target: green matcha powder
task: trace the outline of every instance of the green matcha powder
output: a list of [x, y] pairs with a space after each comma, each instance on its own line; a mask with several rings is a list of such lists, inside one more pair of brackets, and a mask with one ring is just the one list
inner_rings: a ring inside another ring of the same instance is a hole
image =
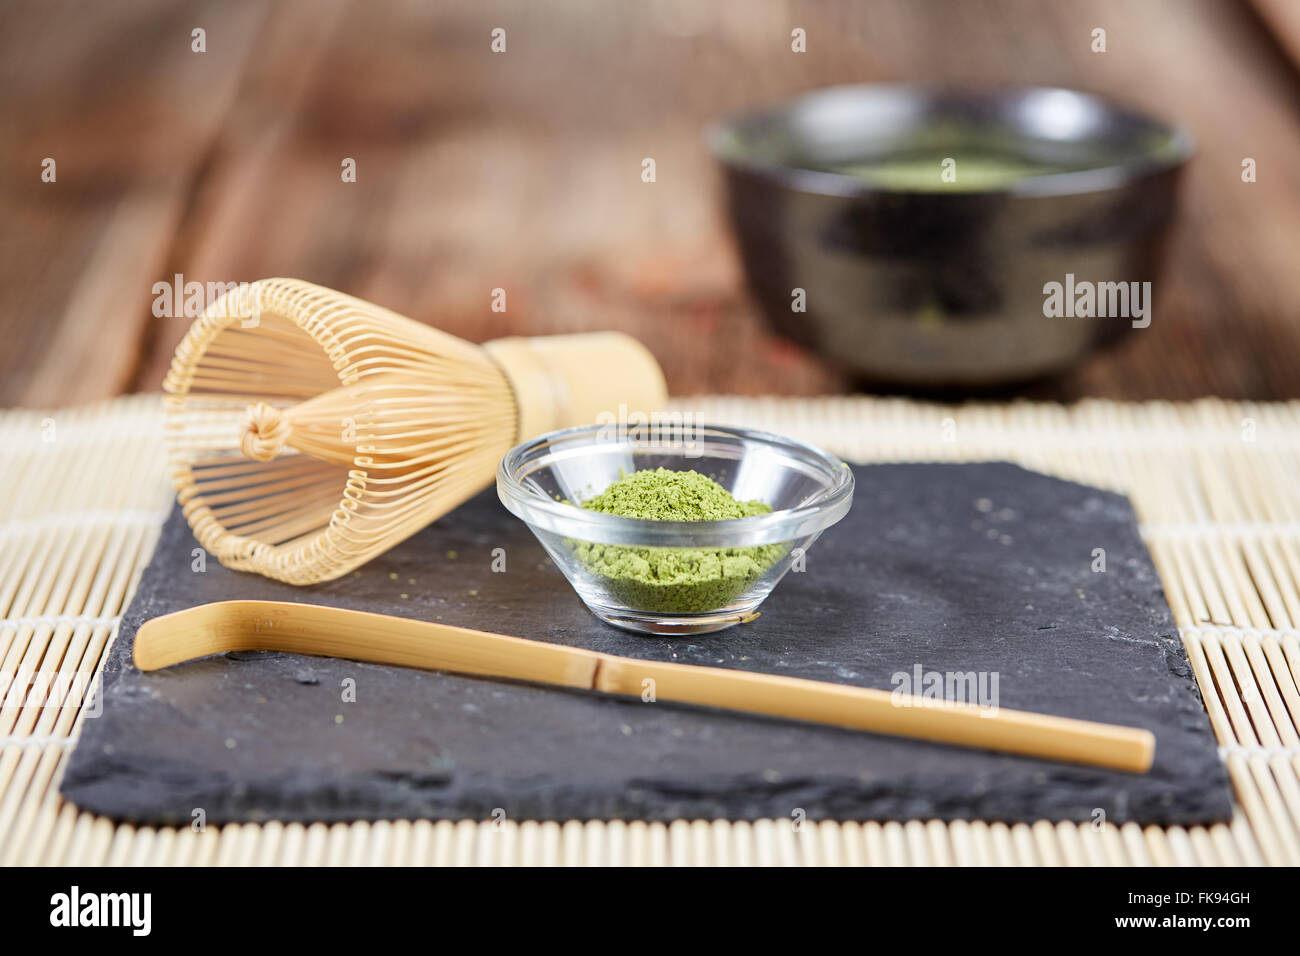
[[[732, 548], [632, 547], [573, 541], [572, 546], [580, 562], [622, 604], [643, 612], [680, 614], [703, 613], [725, 606], [758, 580], [787, 551], [784, 544]], [[655, 469], [625, 474], [599, 494], [582, 503], [584, 509], [638, 519], [666, 521], [709, 521], [747, 517], [769, 513], [772, 507], [760, 501], [739, 501], [721, 485], [698, 472]]]

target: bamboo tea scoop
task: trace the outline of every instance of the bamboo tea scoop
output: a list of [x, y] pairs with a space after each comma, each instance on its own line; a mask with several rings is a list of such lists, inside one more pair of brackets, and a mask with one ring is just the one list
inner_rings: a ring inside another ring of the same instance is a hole
[[212, 654], [234, 651], [267, 650], [350, 659], [484, 677], [532, 682], [658, 701], [691, 704], [1135, 772], [1146, 772], [1152, 764], [1156, 739], [1147, 730], [1005, 709], [985, 710], [980, 707], [818, 681], [726, 669], [637, 659], [405, 618], [307, 604], [255, 601], [231, 601], [202, 605], [152, 619], [139, 628], [134, 645], [134, 665], [146, 672]]

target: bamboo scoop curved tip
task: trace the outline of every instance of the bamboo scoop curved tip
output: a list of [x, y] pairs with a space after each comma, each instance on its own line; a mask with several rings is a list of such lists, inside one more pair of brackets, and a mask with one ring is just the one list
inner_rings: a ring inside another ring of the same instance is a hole
[[1148, 730], [1004, 709], [995, 710], [858, 687], [735, 670], [635, 659], [422, 621], [322, 606], [281, 602], [233, 601], [203, 605], [152, 619], [138, 629], [133, 656], [138, 669], [150, 671], [206, 655], [237, 650], [272, 650], [446, 671], [459, 674], [533, 682], [641, 698], [698, 705], [1135, 772], [1151, 769], [1156, 739]]

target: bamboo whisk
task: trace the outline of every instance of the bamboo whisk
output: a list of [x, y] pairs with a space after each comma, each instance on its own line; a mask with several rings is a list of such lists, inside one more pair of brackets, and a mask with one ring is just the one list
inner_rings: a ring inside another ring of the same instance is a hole
[[342, 293], [293, 279], [267, 279], [236, 288], [208, 307], [179, 345], [164, 385], [171, 472], [183, 510], [202, 546], [226, 565], [298, 585], [335, 579], [398, 543], [491, 483], [498, 461], [514, 443], [556, 428], [596, 422], [601, 412], [655, 411], [666, 398], [663, 376], [652, 356], [635, 339], [616, 333], [502, 339], [479, 346]]

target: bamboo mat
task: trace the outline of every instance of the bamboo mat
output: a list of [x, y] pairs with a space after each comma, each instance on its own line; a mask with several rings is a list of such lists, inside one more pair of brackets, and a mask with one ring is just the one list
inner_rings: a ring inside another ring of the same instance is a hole
[[145, 395], [56, 413], [0, 412], [0, 672], [11, 686], [51, 688], [19, 698], [12, 690], [0, 710], [0, 864], [755, 864], [1300, 865], [1300, 403], [1253, 405], [1206, 400], [1190, 404], [971, 405], [958, 408], [891, 399], [697, 399], [676, 403], [699, 420], [769, 429], [819, 444], [854, 462], [1007, 459], [1034, 469], [1128, 493], [1133, 500], [1200, 685], [1236, 794], [1232, 822], [1208, 827], [928, 821], [794, 824], [791, 820], [638, 822], [402, 821], [344, 824], [239, 824], [195, 830], [128, 826], [78, 811], [57, 794], [60, 774], [85, 718], [74, 679], [94, 676], [170, 506], [172, 494], [164, 473], [159, 399]]

